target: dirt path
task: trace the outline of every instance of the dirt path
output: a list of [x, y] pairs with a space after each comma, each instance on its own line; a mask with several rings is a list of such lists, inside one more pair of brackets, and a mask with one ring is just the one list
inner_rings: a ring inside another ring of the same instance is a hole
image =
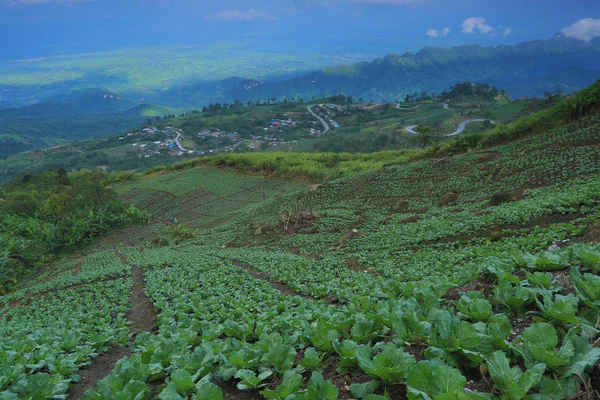
[[143, 274], [142, 269], [128, 263], [124, 256], [120, 254], [116, 248], [113, 248], [113, 252], [120, 259], [122, 263], [131, 267], [133, 278], [133, 285], [130, 298], [131, 308], [125, 317], [131, 322], [130, 328], [132, 335], [132, 339], [140, 333], [153, 331], [156, 326], [157, 318], [157, 314], [152, 303], [145, 293], [145, 287], [146, 283]]
[[109, 350], [109, 351], [98, 356], [93, 362], [92, 367], [78, 371], [78, 373], [81, 377], [81, 381], [77, 384], [73, 384], [69, 390], [68, 394], [70, 399], [81, 399], [84, 393], [89, 389], [95, 386], [98, 382], [109, 374], [114, 368], [117, 362], [124, 357], [130, 356], [131, 352], [127, 347], [115, 346]]
[[[151, 301], [145, 294], [145, 282], [141, 268], [129, 264], [125, 258], [113, 246], [113, 253], [121, 260], [123, 264], [130, 266], [133, 274], [133, 284], [130, 297], [131, 309], [127, 312], [126, 317], [130, 322], [131, 341], [139, 334], [143, 332], [151, 332], [156, 329], [157, 319], [157, 314]], [[117, 362], [124, 357], [130, 356], [131, 352], [129, 348], [120, 346], [113, 346], [109, 351], [98, 356], [89, 368], [83, 369], [78, 372], [82, 379], [79, 383], [73, 384], [69, 390], [69, 398], [80, 399], [87, 390], [93, 387], [113, 370]]]

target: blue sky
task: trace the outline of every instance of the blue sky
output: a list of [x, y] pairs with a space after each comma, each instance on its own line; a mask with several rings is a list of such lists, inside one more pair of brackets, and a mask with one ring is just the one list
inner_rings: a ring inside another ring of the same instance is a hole
[[217, 41], [236, 41], [255, 49], [267, 48], [296, 53], [320, 51], [386, 54], [413, 51], [428, 45], [447, 47], [464, 44], [500, 45], [538, 39], [546, 39], [565, 28], [573, 36], [585, 40], [600, 35], [600, 8], [597, 0], [455, 0], [223, 0], [216, 1], [193, 0], [0, 0], [0, 37], [2, 41], [2, 58], [36, 57], [65, 52], [78, 52], [162, 44], [188, 44], [209, 45]]

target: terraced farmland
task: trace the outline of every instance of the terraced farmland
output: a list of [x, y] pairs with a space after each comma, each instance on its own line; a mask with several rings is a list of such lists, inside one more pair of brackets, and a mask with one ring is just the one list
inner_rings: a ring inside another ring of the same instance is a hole
[[209, 167], [203, 167], [170, 174], [160, 175], [120, 187], [118, 191], [124, 200], [148, 211], [156, 221], [168, 222], [170, 218], [175, 218], [184, 223], [196, 227], [209, 228], [217, 226], [252, 212], [257, 205], [266, 201], [270, 202], [280, 196], [304, 188], [302, 184], [274, 178], [256, 177], [242, 175]]
[[[65, 395], [87, 399], [370, 399], [597, 399], [600, 383], [600, 118], [593, 117], [509, 144], [441, 159], [429, 159], [386, 168], [309, 188], [305, 185], [274, 178], [243, 176], [230, 171], [202, 167], [153, 177], [117, 188], [122, 199], [150, 212], [153, 223], [108, 236], [76, 256], [55, 263], [13, 294], [1, 298], [0, 393], [4, 398], [60, 398]], [[153, 241], [180, 226], [198, 228], [192, 239]]]

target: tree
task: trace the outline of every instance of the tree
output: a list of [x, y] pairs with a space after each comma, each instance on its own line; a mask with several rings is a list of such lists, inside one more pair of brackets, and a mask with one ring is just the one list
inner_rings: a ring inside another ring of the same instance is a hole
[[424, 148], [425, 148], [432, 143], [434, 136], [435, 130], [433, 127], [429, 126], [421, 126], [414, 129], [419, 133], [417, 136], [417, 142]]

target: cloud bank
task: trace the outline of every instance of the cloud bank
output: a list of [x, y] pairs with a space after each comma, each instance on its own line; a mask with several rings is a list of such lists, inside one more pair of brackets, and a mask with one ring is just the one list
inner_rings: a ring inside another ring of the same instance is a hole
[[586, 42], [590, 41], [596, 37], [600, 37], [600, 19], [587, 18], [583, 18], [566, 28], [561, 31], [565, 36], [582, 40]]

